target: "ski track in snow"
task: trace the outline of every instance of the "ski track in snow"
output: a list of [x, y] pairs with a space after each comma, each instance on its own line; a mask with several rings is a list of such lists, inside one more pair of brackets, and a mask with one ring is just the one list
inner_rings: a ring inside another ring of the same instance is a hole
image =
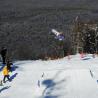
[[[91, 55], [89, 55], [86, 57], [82, 59], [79, 55], [74, 55], [76, 56], [71, 56], [71, 58], [69, 61], [67, 57], [66, 57], [62, 59], [56, 60], [43, 61], [39, 60], [35, 61], [18, 61], [14, 63], [15, 66], [19, 66], [11, 73], [10, 72], [10, 76], [13, 76], [13, 78], [11, 82], [8, 82], [8, 81], [2, 86], [0, 86], [0, 98], [20, 98], [24, 97], [25, 98], [98, 98], [98, 82], [97, 84], [98, 76], [98, 57], [94, 58], [91, 57]], [[3, 77], [0, 71], [0, 79], [4, 78]], [[86, 58], [90, 58], [91, 59], [86, 59]]]

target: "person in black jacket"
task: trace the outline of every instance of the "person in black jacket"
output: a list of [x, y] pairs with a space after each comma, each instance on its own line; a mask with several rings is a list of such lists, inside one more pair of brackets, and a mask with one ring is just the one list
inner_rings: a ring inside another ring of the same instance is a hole
[[3, 64], [7, 63], [5, 62], [6, 60], [7, 49], [4, 47], [3, 46], [0, 52], [2, 59]]
[[7, 67], [10, 72], [12, 72], [12, 67], [11, 66], [13, 65], [11, 61], [7, 60]]

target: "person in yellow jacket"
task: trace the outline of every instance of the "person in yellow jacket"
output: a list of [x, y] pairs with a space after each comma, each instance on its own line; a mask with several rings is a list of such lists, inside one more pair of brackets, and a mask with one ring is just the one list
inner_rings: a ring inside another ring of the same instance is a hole
[[6, 77], [10, 82], [9, 74], [9, 71], [7, 66], [6, 65], [3, 69], [3, 73], [4, 77], [3, 80], [4, 84], [5, 82]]

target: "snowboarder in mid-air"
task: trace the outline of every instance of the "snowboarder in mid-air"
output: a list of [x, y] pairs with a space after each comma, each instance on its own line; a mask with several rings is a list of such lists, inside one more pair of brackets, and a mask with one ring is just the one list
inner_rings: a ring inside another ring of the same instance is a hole
[[64, 40], [64, 36], [62, 32], [59, 32], [54, 29], [52, 29], [52, 33], [55, 35], [55, 39], [58, 39], [60, 41]]
[[3, 46], [0, 52], [2, 59], [3, 64], [5, 64], [6, 58], [7, 49], [4, 47]]

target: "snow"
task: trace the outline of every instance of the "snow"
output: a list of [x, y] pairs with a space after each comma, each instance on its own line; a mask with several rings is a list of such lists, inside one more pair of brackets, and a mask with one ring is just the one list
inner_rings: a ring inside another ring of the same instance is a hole
[[[21, 97], [28, 98], [98, 98], [98, 58], [96, 55], [94, 59], [92, 56], [92, 54], [87, 55], [82, 58], [81, 58], [80, 54], [76, 54], [78, 55], [71, 55], [69, 60], [69, 57], [62, 58], [62, 59], [55, 60], [41, 61], [43, 60], [29, 61], [18, 61], [14, 62], [13, 66], [14, 68], [13, 72], [11, 73], [10, 74], [12, 81], [10, 82], [8, 81], [1, 86], [0, 87], [0, 98], [23, 98]], [[0, 74], [0, 79], [3, 79], [3, 76], [1, 71]]]

